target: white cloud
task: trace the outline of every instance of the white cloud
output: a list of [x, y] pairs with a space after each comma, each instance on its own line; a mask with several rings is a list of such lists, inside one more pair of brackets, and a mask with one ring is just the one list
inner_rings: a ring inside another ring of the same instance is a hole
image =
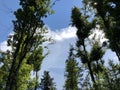
[[50, 37], [51, 35], [53, 39], [57, 41], [61, 41], [67, 39], [76, 37], [76, 30], [78, 30], [74, 27], [69, 26], [69, 27], [59, 30], [55, 31], [51, 31], [49, 28]]
[[4, 52], [8, 51], [6, 50], [11, 50], [11, 47], [9, 46], [7, 46], [7, 41], [3, 41], [5, 42], [0, 43], [0, 50]]
[[[75, 27], [68, 26], [70, 27], [63, 29], [62, 29], [58, 31], [51, 31], [49, 28], [50, 33], [48, 34], [52, 35], [52, 38], [56, 40], [56, 43], [51, 45], [48, 47], [50, 51], [50, 53], [45, 59], [42, 64], [41, 70], [42, 69], [40, 72], [40, 74], [43, 74], [43, 71], [46, 70], [50, 71], [50, 73], [54, 79], [57, 84], [57, 86], [58, 90], [62, 90], [64, 83], [64, 78], [65, 66], [65, 62], [68, 57], [69, 47], [70, 44], [73, 44], [73, 46], [76, 42], [76, 31], [77, 31]], [[100, 41], [101, 43], [107, 40], [108, 39], [104, 38], [104, 34], [101, 30], [97, 29], [91, 31], [94, 31], [91, 33], [94, 33], [90, 36], [91, 40], [94, 36], [96, 34], [95, 40], [96, 39], [100, 39]], [[110, 52], [112, 56], [113, 53], [113, 55], [115, 54], [111, 51], [109, 51], [109, 53], [107, 53], [110, 59], [111, 57], [110, 58], [109, 54]], [[109, 58], [107, 57], [104, 59], [106, 60]]]
[[[54, 78], [54, 80], [56, 83], [58, 90], [62, 90], [64, 83], [64, 78], [65, 66], [65, 62], [68, 57], [69, 52], [69, 48], [70, 44], [73, 44], [74, 45], [76, 41], [76, 28], [74, 27], [69, 26], [69, 27], [59, 30], [55, 31], [53, 31], [49, 29], [49, 31], [48, 36], [52, 36], [52, 38], [57, 42], [54, 44], [52, 44], [48, 46], [49, 50], [50, 50], [50, 54], [45, 58], [42, 64], [40, 72], [40, 79], [42, 74], [43, 76], [43, 73], [45, 70], [50, 71], [50, 75]], [[7, 42], [5, 41], [0, 44], [0, 48], [1, 50], [6, 51], [8, 49], [10, 49], [10, 47], [7, 47]], [[103, 38], [102, 42], [104, 39], [103, 37], [105, 36], [100, 33], [103, 33], [99, 30], [93, 30], [93, 32], [94, 34], [95, 32], [98, 39], [98, 36], [102, 38]], [[109, 58], [109, 53], [111, 52], [108, 52], [107, 55], [108, 57], [105, 57], [108, 59]], [[93, 34], [90, 36], [91, 38], [95, 35]], [[112, 52], [111, 55], [113, 55]]]
[[98, 25], [96, 28], [91, 30], [91, 35], [88, 37], [92, 40], [93, 39], [99, 41], [101, 42], [99, 43], [104, 43], [102, 42], [109, 40], [105, 38], [105, 35], [102, 29], [101, 31]]
[[[42, 64], [41, 68], [40, 75], [43, 75], [43, 71], [46, 70], [50, 71], [51, 76], [54, 77], [54, 80], [56, 83], [58, 90], [62, 90], [62, 89], [64, 82], [64, 74], [65, 62], [68, 56], [69, 50], [69, 46], [70, 44], [74, 44], [76, 40], [76, 28], [74, 27], [69, 26], [69, 27], [59, 30], [55, 31], [51, 31], [49, 28], [49, 31], [48, 36], [50, 36], [57, 42], [54, 44], [52, 44], [48, 46], [49, 50], [50, 50], [50, 54], [46, 57]], [[0, 44], [0, 49], [3, 51], [5, 51], [9, 49], [10, 50], [11, 48], [7, 46], [7, 42], [5, 41]]]
[[50, 51], [50, 53], [45, 59], [42, 64], [41, 68], [40, 75], [43, 75], [43, 71], [46, 70], [50, 71], [51, 76], [54, 77], [54, 80], [56, 83], [58, 90], [62, 90], [64, 82], [64, 76], [65, 66], [65, 62], [68, 57], [69, 49], [70, 44], [75, 44], [76, 40], [76, 28], [74, 27], [69, 26], [69, 27], [62, 29], [58, 31], [51, 31], [49, 28], [49, 35], [52, 36], [52, 37], [55, 41], [57, 43], [49, 45], [48, 47]]

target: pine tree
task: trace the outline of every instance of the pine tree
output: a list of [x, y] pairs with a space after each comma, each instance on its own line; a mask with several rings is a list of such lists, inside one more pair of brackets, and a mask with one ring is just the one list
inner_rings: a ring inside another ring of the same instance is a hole
[[44, 71], [44, 74], [42, 79], [41, 77], [40, 89], [43, 90], [56, 90], [55, 83], [53, 82], [53, 78], [50, 77], [52, 76], [50, 76], [48, 71]]
[[[105, 79], [104, 83], [105, 82], [107, 83], [102, 85], [105, 85], [103, 86], [110, 90], [119, 90], [120, 89], [120, 85], [117, 83], [120, 83], [120, 64], [116, 64], [112, 62], [114, 61], [112, 60], [109, 61], [109, 65], [110, 66], [106, 67]], [[107, 84], [107, 85], [106, 86], [106, 84]]]
[[73, 52], [74, 48], [72, 47], [71, 46], [68, 59], [66, 61], [66, 69], [65, 76], [66, 78], [64, 88], [66, 90], [78, 90], [78, 86], [79, 76], [80, 67], [79, 69], [78, 64], [76, 60], [75, 59], [75, 55], [74, 57]]
[[[103, 47], [107, 45], [106, 41], [105, 43], [104, 41], [102, 45], [99, 44], [99, 41], [96, 42], [92, 44], [91, 49], [89, 52], [87, 49], [87, 45], [86, 43], [90, 34], [90, 29], [94, 29], [97, 26], [95, 25], [99, 25], [100, 29], [104, 31], [105, 35], [108, 40], [108, 48], [115, 52], [120, 62], [120, 35], [119, 37], [120, 32], [119, 28], [120, 20], [120, 13], [118, 12], [120, 9], [120, 2], [115, 0], [83, 0], [84, 6], [84, 10], [82, 14], [79, 9], [75, 7], [73, 8], [72, 13], [72, 24], [77, 27], [77, 34], [78, 40], [76, 45], [77, 47], [77, 54], [80, 58], [83, 64], [87, 66], [93, 83], [93, 86], [91, 85], [92, 83], [89, 83], [90, 84], [90, 88], [85, 88], [89, 90], [91, 89], [100, 90], [119, 90], [119, 85], [115, 83], [119, 83], [119, 64], [108, 63], [109, 67], [104, 64], [104, 60], [102, 60], [102, 58], [105, 52], [103, 51]], [[88, 20], [88, 17], [92, 17], [90, 16], [89, 16], [91, 12], [94, 12], [94, 18], [93, 16], [92, 20]], [[86, 79], [90, 81], [89, 79], [90, 78]], [[86, 82], [84, 83], [88, 83], [89, 82]], [[88, 73], [88, 77], [89, 77], [89, 75]], [[88, 15], [85, 14], [87, 13]], [[107, 61], [109, 61], [108, 59]], [[93, 22], [90, 22], [91, 21]], [[89, 27], [90, 25], [90, 28]], [[107, 83], [104, 83], [105, 82]]]
[[87, 17], [81, 15], [83, 14], [79, 11], [81, 10], [76, 7], [75, 6], [72, 10], [72, 14], [71, 19], [72, 17], [72, 22], [73, 26], [76, 26], [77, 28], [78, 29], [76, 35], [77, 33], [78, 40], [76, 45], [78, 48], [78, 55], [81, 59], [83, 64], [84, 63], [87, 63], [89, 71], [90, 71], [91, 78], [94, 83], [95, 83], [95, 79], [93, 73], [90, 62], [88, 58], [88, 54], [85, 46], [85, 40], [88, 36], [91, 29], [92, 28], [90, 24], [87, 20]]
[[[119, 29], [120, 25], [120, 12], [119, 14], [120, 6], [120, 2], [116, 0], [83, 0], [83, 1], [87, 6], [87, 8], [91, 8], [94, 12], [94, 18], [93, 18], [95, 22], [94, 23], [100, 26], [100, 29], [104, 31], [105, 35], [105, 36], [108, 40], [108, 48], [112, 50], [112, 51], [116, 53], [116, 57], [117, 55], [119, 62], [120, 60], [120, 27]], [[110, 90], [119, 90], [119, 85], [115, 83], [119, 83], [119, 64], [115, 64], [110, 60], [105, 60], [110, 62], [107, 64], [110, 66], [102, 65], [103, 70], [100, 74], [99, 76], [102, 77], [97, 81], [101, 82], [101, 87], [104, 87], [101, 89]], [[106, 84], [103, 83], [106, 82]], [[90, 11], [89, 12], [90, 14]], [[103, 81], [100, 81], [101, 80]], [[99, 86], [100, 88], [100, 85]]]
[[96, 23], [98, 23], [103, 30], [104, 30], [106, 37], [109, 41], [109, 46], [111, 49], [111, 50], [115, 52], [120, 62], [120, 12], [119, 14], [120, 6], [120, 2], [116, 0], [100, 0], [102, 1], [98, 0], [84, 0], [82, 1], [86, 1], [88, 6], [90, 6], [87, 8], [93, 8], [94, 12], [95, 11], [94, 15], [95, 13], [95, 18], [97, 18]]
[[[97, 88], [96, 73], [98, 72], [95, 72], [94, 67], [95, 66], [99, 66], [99, 64], [98, 64], [103, 56], [104, 55], [104, 51], [102, 49], [103, 45], [102, 47], [98, 42], [99, 41], [94, 40], [94, 43], [90, 46], [89, 44], [89, 47], [91, 47], [91, 50], [89, 50], [87, 49], [88, 43], [89, 42], [91, 42], [91, 40], [89, 40], [90, 31], [94, 28], [94, 23], [95, 22], [91, 21], [92, 22], [88, 21], [88, 17], [90, 16], [84, 14], [84, 15], [79, 11], [81, 10], [76, 7], [75, 6], [72, 10], [72, 16], [71, 14], [72, 21], [72, 25], [76, 27], [77, 29], [77, 34], [76, 32], [78, 39], [76, 45], [76, 52], [77, 52], [76, 56], [79, 58], [80, 58], [81, 61], [86, 68], [87, 71], [88, 69], [91, 79], [92, 83], [95, 89], [99, 89]], [[99, 72], [99, 69], [98, 70]]]

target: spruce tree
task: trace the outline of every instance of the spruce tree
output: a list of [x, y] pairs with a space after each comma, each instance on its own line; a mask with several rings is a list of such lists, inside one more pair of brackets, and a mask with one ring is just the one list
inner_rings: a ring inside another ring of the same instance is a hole
[[51, 78], [51, 77], [48, 71], [44, 71], [44, 74], [41, 79], [40, 88], [42, 90], [56, 90], [55, 83], [52, 81], [55, 79]]
[[78, 63], [75, 59], [75, 57], [73, 53], [74, 48], [72, 47], [71, 46], [68, 58], [66, 61], [66, 66], [65, 79], [66, 77], [64, 88], [66, 90], [78, 90], [79, 86], [78, 88], [79, 77], [79, 73], [80, 69], [78, 66]]

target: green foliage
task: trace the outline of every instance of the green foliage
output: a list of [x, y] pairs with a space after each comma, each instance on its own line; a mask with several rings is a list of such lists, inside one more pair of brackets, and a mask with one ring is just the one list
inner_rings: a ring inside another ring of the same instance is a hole
[[41, 77], [40, 89], [45, 90], [56, 90], [55, 83], [53, 81], [54, 79], [50, 77], [52, 76], [50, 76], [48, 71], [44, 71], [44, 74], [42, 79]]
[[[120, 13], [118, 12], [120, 9], [120, 2], [116, 0], [101, 0], [103, 1], [95, 0], [90, 0], [86, 3], [90, 6], [88, 7], [92, 7], [96, 12], [95, 13], [95, 17], [99, 19], [95, 22], [99, 22], [100, 23], [98, 23], [101, 27], [101, 24], [103, 28], [102, 29], [104, 30], [106, 37], [109, 41], [109, 45], [110, 49], [114, 51], [117, 55], [117, 56], [119, 59], [120, 61], [120, 34], [119, 36], [120, 32], [120, 26], [119, 28], [120, 24]], [[100, 22], [98, 21], [102, 21]]]
[[[47, 33], [47, 30], [45, 26], [44, 25], [43, 18], [45, 18], [50, 14], [52, 13], [52, 10], [50, 10], [51, 5], [50, 4], [50, 0], [20, 0], [20, 3], [21, 7], [16, 11], [14, 13], [16, 20], [13, 20], [13, 26], [14, 26], [13, 30], [14, 34], [9, 36], [7, 41], [9, 46], [13, 49], [12, 50], [4, 53], [3, 57], [1, 57], [1, 61], [3, 65], [0, 67], [0, 71], [5, 73], [1, 75], [0, 81], [2, 82], [4, 81], [3, 89], [4, 87], [5, 89], [6, 90], [26, 90], [28, 86], [28, 83], [30, 79], [30, 75], [31, 71], [39, 72], [41, 64], [45, 56], [43, 54], [43, 47], [41, 46], [43, 42], [48, 41], [48, 39], [46, 39], [44, 35]], [[36, 84], [38, 77], [36, 77]], [[4, 78], [4, 79], [1, 78], [5, 77]]]
[[9, 51], [3, 52], [4, 51], [0, 51], [0, 90], [4, 90], [5, 88], [6, 81], [8, 74], [9, 68], [10, 70], [11, 58], [10, 57], [11, 55]]
[[92, 47], [90, 54], [90, 61], [97, 61], [102, 58], [105, 52], [104, 52], [98, 43], [97, 41]]
[[[82, 0], [83, 4], [84, 5], [82, 9], [80, 9], [76, 7], [72, 8], [72, 14], [71, 16], [72, 26], [74, 26], [78, 29], [76, 34], [78, 38], [76, 44], [76, 46], [73, 50], [73, 46], [70, 50], [68, 59], [66, 61], [66, 69], [65, 76], [66, 78], [64, 88], [66, 90], [76, 90], [80, 89], [91, 90], [119, 90], [120, 76], [120, 65], [118, 64], [114, 64], [110, 59], [107, 67], [104, 62], [109, 60], [102, 60], [103, 57], [105, 53], [103, 46], [101, 46], [97, 40], [90, 46], [87, 42], [93, 42], [87, 37], [89, 37], [91, 29], [96, 28], [97, 24], [104, 32], [105, 36], [108, 40], [109, 46], [108, 44], [108, 48], [115, 52], [120, 62], [120, 5], [120, 1], [118, 0]], [[16, 11], [14, 13], [16, 20], [13, 20], [13, 24], [14, 28], [13, 31], [13, 35], [9, 35], [7, 42], [8, 44], [12, 49], [10, 52], [9, 50], [5, 52], [0, 51], [0, 90], [37, 90], [39, 85], [39, 87], [43, 90], [56, 90], [55, 85], [54, 81], [53, 83], [53, 78], [51, 78], [48, 71], [45, 71], [42, 80], [41, 78], [41, 83], [39, 84], [38, 79], [39, 78], [38, 73], [41, 67], [41, 64], [43, 60], [46, 55], [43, 55], [43, 48], [42, 46], [43, 42], [47, 41], [49, 39], [46, 39], [44, 35], [47, 33], [47, 29], [44, 25], [43, 18], [48, 18], [46, 17], [54, 12], [50, 9], [52, 5], [50, 5], [50, 0], [20, 0], [20, 3], [21, 7]], [[32, 79], [30, 75], [31, 71], [34, 71], [36, 74], [35, 78]], [[93, 11], [94, 12], [94, 16], [91, 21], [90, 19], [90, 15]], [[80, 64], [75, 60], [79, 58], [82, 63], [80, 63]], [[72, 53], [75, 49], [76, 54]], [[91, 48], [89, 49], [88, 50], [88, 45]]]
[[[119, 90], [120, 88], [119, 89], [120, 85], [118, 83], [120, 83], [120, 65], [118, 64], [114, 64], [113, 61], [110, 60], [109, 62], [109, 67], [107, 68], [107, 75], [106, 76], [109, 77], [109, 80], [107, 81], [108, 85], [107, 85], [108, 87], [107, 88], [109, 88], [109, 90], [114, 90], [115, 89], [115, 90]], [[107, 75], [108, 75], [108, 76]]]
[[[82, 65], [84, 65], [85, 69], [86, 70], [82, 73], [86, 73], [87, 74], [85, 78], [84, 79], [82, 78], [84, 80], [83, 84], [81, 81], [81, 87], [86, 90], [119, 90], [119, 73], [120, 75], [119, 68], [119, 64], [114, 64], [114, 63], [110, 61], [108, 64], [109, 66], [106, 65], [102, 59], [105, 53], [105, 51], [103, 47], [107, 45], [103, 45], [101, 46], [98, 42], [100, 41], [93, 41], [96, 42], [91, 45], [91, 49], [88, 50], [87, 47], [88, 46], [86, 42], [87, 42], [90, 30], [96, 27], [96, 25], [99, 25], [100, 29], [104, 30], [105, 36], [108, 40], [109, 46], [108, 48], [115, 52], [119, 60], [120, 60], [120, 35], [119, 37], [120, 31], [119, 25], [120, 23], [120, 13], [118, 13], [118, 10], [120, 10], [120, 2], [115, 0], [82, 0], [82, 1], [84, 4], [83, 10], [84, 15], [79, 11], [81, 10], [75, 7], [72, 10], [72, 17], [71, 15], [72, 21], [72, 25], [77, 27], [77, 35], [78, 39], [76, 44], [77, 58], [80, 58], [81, 62], [82, 60]], [[94, 9], [94, 14], [93, 21], [89, 22], [88, 21], [88, 16], [85, 14], [91, 13], [90, 8], [93, 12]], [[108, 43], [104, 43], [102, 44], [106, 44]], [[90, 40], [89, 42], [91, 42]], [[108, 61], [107, 59], [106, 61]]]
[[99, 89], [97, 90], [119, 90], [119, 84], [118, 84], [120, 79], [119, 74], [120, 76], [119, 70], [120, 66], [118, 64], [114, 64], [113, 61], [110, 60], [108, 64], [110, 65], [107, 67], [101, 64], [100, 64], [102, 69], [104, 69], [98, 73], [97, 76], [97, 85]]
[[[94, 28], [96, 27], [95, 21], [94, 20], [90, 22], [88, 20], [89, 15], [88, 17], [86, 14], [83, 15], [77, 7], [74, 7], [72, 10], [72, 17], [71, 15], [72, 20], [72, 24], [77, 27], [77, 32], [76, 34], [78, 38], [76, 45], [76, 48], [75, 49], [77, 53], [76, 54], [77, 58], [80, 58], [80, 60], [85, 67], [87, 69], [82, 73], [84, 73], [88, 74], [84, 76], [87, 76], [82, 80], [86, 80], [82, 83], [81, 82], [81, 86], [85, 88], [83, 89], [90, 89], [88, 88], [98, 89], [97, 81], [97, 77], [99, 77], [99, 73], [103, 71], [104, 70], [100, 67], [102, 67], [102, 63], [101, 65], [100, 61], [102, 58], [105, 52], [104, 52], [102, 48], [104, 47], [102, 46], [97, 42], [99, 41], [93, 40], [94, 42], [96, 42], [91, 45], [92, 46], [88, 45], [88, 42], [92, 42], [93, 41], [91, 40], [89, 40], [90, 31]], [[87, 49], [88, 46], [92, 49], [90, 50]], [[85, 11], [84, 13], [86, 13], [86, 9]], [[90, 79], [89, 77], [90, 75]]]
[[66, 60], [66, 67], [65, 78], [66, 76], [65, 85], [64, 86], [65, 90], [78, 90], [78, 83], [79, 75], [80, 67], [79, 69], [78, 64], [76, 60], [75, 59], [74, 55], [73, 54], [73, 50], [74, 50], [72, 46], [70, 49], [68, 60]]
[[33, 65], [34, 69], [34, 71], [39, 71], [40, 70], [40, 66], [44, 58], [43, 53], [43, 47], [41, 46], [31, 54], [27, 61], [27, 64]]
[[72, 14], [71, 17], [72, 21], [72, 25], [77, 27], [78, 31], [77, 32], [77, 37], [80, 39], [86, 39], [84, 38], [88, 37], [89, 33], [91, 29], [91, 23], [89, 23], [87, 19], [88, 17], [87, 16], [83, 16], [81, 12], [79, 11], [81, 10], [76, 7], [75, 6], [72, 10]]
[[34, 89], [36, 82], [36, 78], [32, 78], [34, 79], [31, 79], [28, 81], [27, 90], [34, 90]]
[[26, 90], [28, 85], [27, 84], [29, 81], [31, 77], [29, 76], [31, 76], [30, 73], [32, 69], [33, 71], [33, 66], [31, 65], [29, 65], [24, 62], [23, 62], [21, 67], [19, 71], [19, 75], [17, 77], [17, 90]]

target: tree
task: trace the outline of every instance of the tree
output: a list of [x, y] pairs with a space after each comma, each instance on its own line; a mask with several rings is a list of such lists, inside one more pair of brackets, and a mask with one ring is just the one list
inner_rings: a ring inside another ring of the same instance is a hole
[[78, 64], [76, 60], [75, 61], [75, 57], [73, 53], [74, 48], [72, 47], [71, 46], [68, 59], [66, 61], [66, 67], [65, 78], [66, 76], [65, 85], [64, 86], [65, 90], [78, 90], [79, 86], [78, 88], [79, 76], [80, 67], [79, 69]]
[[47, 54], [43, 56], [43, 47], [41, 47], [43, 46], [39, 47], [39, 49], [36, 49], [34, 53], [33, 51], [33, 54], [29, 57], [29, 61], [26, 63], [31, 64], [33, 64], [33, 71], [34, 71], [36, 75], [35, 74], [36, 80], [36, 81], [35, 84], [36, 82], [34, 90], [37, 90], [38, 86], [38, 82], [39, 84], [38, 80], [39, 76], [38, 75], [38, 71], [39, 71], [41, 67], [40, 66], [44, 58]]
[[[93, 65], [99, 66], [98, 65], [100, 64], [98, 64], [103, 56], [104, 55], [104, 51], [102, 49], [103, 46], [99, 45], [101, 44], [97, 42], [99, 41], [94, 40], [94, 44], [93, 42], [91, 46], [89, 44], [89, 47], [91, 47], [91, 50], [89, 50], [87, 49], [88, 43], [89, 42], [91, 42], [91, 40], [89, 40], [90, 31], [94, 28], [94, 23], [95, 22], [91, 21], [92, 22], [88, 21], [88, 18], [89, 16], [85, 14], [83, 15], [77, 7], [74, 7], [72, 10], [72, 16], [71, 14], [72, 21], [72, 25], [76, 27], [77, 29], [77, 34], [76, 32], [78, 39], [76, 44], [76, 48], [75, 48], [77, 53], [76, 55], [79, 59], [80, 57], [80, 59], [83, 64], [83, 65], [87, 66], [86, 69], [87, 71], [88, 69], [91, 79], [92, 83], [95, 88], [95, 89], [99, 89], [97, 88], [96, 75], [95, 77], [96, 73], [93, 69], [94, 69]], [[98, 70], [99, 72], [99, 69]]]
[[110, 90], [119, 90], [120, 89], [120, 85], [117, 83], [120, 83], [120, 64], [117, 64], [113, 63], [113, 60], [110, 60], [109, 63], [109, 67], [106, 68], [105, 78], [106, 76], [105, 81], [107, 82], [106, 85], [107, 83], [106, 87], [103, 83], [104, 87], [105, 87], [109, 89]]
[[[44, 26], [44, 23], [42, 19], [42, 18], [47, 17], [48, 14], [51, 14], [50, 5], [50, 0], [20, 0], [20, 2], [21, 8], [14, 12], [14, 14], [16, 18], [17, 19], [13, 21], [14, 29], [14, 34], [9, 36], [8, 39], [8, 46], [11, 46], [12, 50], [8, 52], [10, 52], [10, 58], [9, 67], [11, 68], [6, 70], [10, 73], [7, 73], [7, 80], [5, 90], [18, 90], [19, 85], [22, 85], [25, 87], [26, 87], [22, 84], [24, 80], [24, 82], [27, 83], [29, 81], [30, 73], [32, 70], [38, 71], [41, 63], [43, 59], [41, 46], [44, 41], [45, 43], [46, 39], [44, 36], [46, 32], [47, 34], [47, 30]], [[26, 78], [26, 74], [27, 76], [27, 78], [25, 79], [21, 76], [24, 74]], [[25, 90], [26, 88], [22, 89]], [[5, 66], [5, 65], [6, 64], [2, 65]], [[32, 57], [34, 58], [29, 58]], [[30, 63], [33, 62], [35, 63]], [[28, 84], [24, 84], [26, 85]], [[22, 90], [21, 88], [20, 90]]]
[[95, 16], [96, 19], [97, 17], [96, 24], [97, 22], [104, 31], [106, 36], [106, 37], [109, 41], [109, 46], [111, 49], [111, 50], [115, 52], [120, 62], [120, 35], [119, 37], [120, 31], [120, 12], [119, 14], [120, 6], [120, 2], [116, 0], [100, 0], [102, 1], [98, 0], [82, 0], [88, 2], [86, 3], [89, 7], [87, 8], [93, 8]]
[[42, 80], [41, 78], [40, 89], [45, 90], [56, 90], [55, 83], [53, 82], [53, 78], [50, 77], [52, 76], [50, 76], [48, 71], [44, 71], [44, 74]]
[[[8, 53], [10, 52], [3, 53], [5, 52], [0, 51], [0, 89], [3, 90], [4, 90], [6, 82], [6, 79], [8, 78], [6, 78], [8, 74], [8, 72], [7, 72], [10, 68], [9, 64], [10, 62], [10, 58], [8, 57]], [[8, 59], [9, 59], [9, 60], [8, 61]]]
[[[102, 60], [102, 58], [105, 52], [103, 47], [106, 46], [114, 52], [115, 52], [120, 62], [120, 35], [119, 37], [120, 31], [119, 25], [120, 23], [120, 13], [117, 12], [120, 10], [119, 5], [120, 7], [120, 2], [115, 0], [101, 0], [103, 1], [97, 0], [82, 0], [84, 5], [83, 12], [81, 13], [79, 9], [75, 7], [72, 10], [72, 17], [71, 15], [72, 21], [72, 25], [77, 27], [77, 35], [78, 39], [76, 44], [77, 58], [78, 56], [81, 60], [84, 66], [88, 66], [86, 68], [89, 72], [87, 76], [86, 80], [88, 80], [87, 83], [85, 80], [85, 84], [82, 85], [84, 85], [89, 83], [91, 85], [85, 89], [92, 90], [90, 89], [95, 90], [119, 90], [119, 85], [116, 83], [119, 83], [119, 64], [114, 64], [114, 63], [110, 61], [107, 65], [104, 64], [105, 60]], [[91, 44], [91, 49], [87, 50], [88, 42], [92, 42], [91, 41], [87, 41], [89, 40], [90, 31], [95, 29], [97, 25], [98, 26], [100, 27], [98, 29], [104, 30], [105, 36], [108, 40], [108, 42], [104, 42], [101, 44], [99, 44], [100, 41], [98, 40]], [[91, 17], [90, 13], [93, 12], [94, 12], [94, 17], [92, 18], [88, 18]], [[90, 73], [91, 80], [89, 80], [89, 74]], [[105, 61], [109, 61], [110, 60], [107, 60]], [[108, 43], [110, 44], [107, 44]], [[91, 81], [93, 82], [90, 82]], [[107, 83], [104, 83], [105, 82]]]
[[85, 46], [85, 39], [87, 38], [92, 27], [91, 28], [90, 23], [85, 19], [88, 17], [82, 16], [82, 14], [78, 8], [76, 7], [75, 6], [72, 10], [72, 17], [71, 15], [72, 20], [72, 24], [77, 27], [78, 30], [76, 34], [77, 34], [78, 39], [77, 43], [78, 51], [77, 51], [79, 56], [80, 56], [83, 63], [87, 63], [90, 73], [92, 81], [95, 83], [95, 79], [94, 78], [93, 73], [90, 62], [88, 58], [88, 55], [86, 54], [88, 54], [86, 49]]

